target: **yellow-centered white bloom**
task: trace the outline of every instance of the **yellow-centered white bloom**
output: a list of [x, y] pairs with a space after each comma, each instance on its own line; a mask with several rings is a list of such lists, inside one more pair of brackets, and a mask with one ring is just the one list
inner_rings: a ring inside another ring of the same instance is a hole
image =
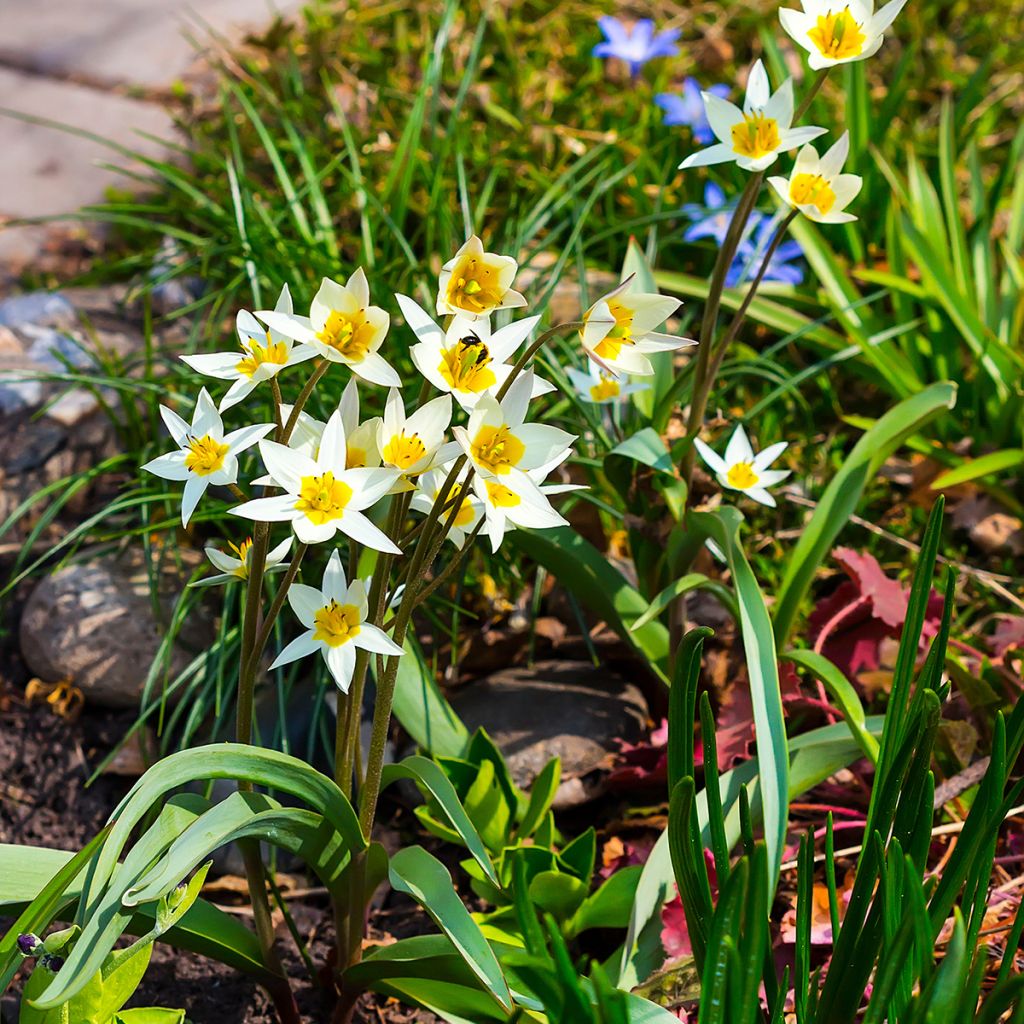
[[739, 424], [728, 442], [724, 458], [697, 437], [693, 442], [704, 462], [715, 472], [717, 481], [725, 488], [741, 491], [754, 500], [767, 506], [776, 507], [776, 502], [767, 489], [790, 475], [789, 471], [767, 469], [787, 447], [787, 442], [777, 442], [756, 455], [743, 428]]
[[583, 347], [589, 357], [605, 372], [615, 377], [625, 374], [649, 376], [656, 372], [648, 356], [653, 353], [669, 351], [698, 344], [693, 340], [660, 333], [655, 330], [681, 306], [680, 300], [653, 293], [643, 293], [635, 290], [636, 276], [631, 274], [617, 287], [596, 301], [583, 315], [584, 325], [580, 332]]
[[537, 485], [527, 472], [545, 466], [552, 468], [566, 459], [577, 436], [551, 426], [524, 422], [532, 388], [532, 370], [516, 379], [501, 402], [486, 395], [476, 404], [466, 427], [458, 426], [452, 429], [456, 439], [480, 476], [499, 482], [507, 489], [523, 496], [539, 496]]
[[[531, 317], [512, 323], [492, 333], [489, 321], [485, 318], [471, 319], [462, 314], [455, 316], [446, 330], [442, 329], [415, 301], [403, 295], [396, 295], [398, 303], [407, 322], [417, 338], [417, 344], [412, 347], [411, 356], [419, 372], [438, 390], [452, 394], [464, 410], [471, 411], [483, 394], [493, 394], [503, 386], [513, 368], [507, 361], [529, 336], [541, 318]], [[535, 375], [533, 397], [554, 391], [553, 385]]]
[[[252, 538], [248, 537], [239, 545], [229, 542], [233, 555], [212, 546], [207, 546], [204, 550], [209, 560], [220, 572], [215, 575], [199, 580], [190, 585], [194, 587], [206, 587], [249, 578], [252, 554]], [[267, 552], [264, 572], [268, 573], [286, 570], [289, 564], [283, 561], [288, 554], [292, 541], [290, 537]]]
[[307, 544], [324, 542], [340, 532], [359, 543], [380, 551], [400, 553], [400, 549], [362, 513], [389, 491], [400, 477], [399, 471], [388, 468], [367, 468], [347, 469], [346, 440], [340, 411], [336, 410], [326, 424], [315, 458], [276, 442], [264, 441], [260, 443], [260, 453], [273, 483], [285, 490], [285, 494], [252, 500], [232, 509], [232, 514], [264, 522], [290, 522], [298, 540]]
[[465, 242], [452, 259], [445, 263], [439, 276], [436, 312], [443, 315], [462, 315], [471, 319], [487, 316], [496, 310], [526, 306], [526, 299], [511, 287], [518, 269], [516, 260], [512, 257], [485, 252], [480, 238], [474, 235]]
[[[459, 506], [446, 538], [461, 550], [470, 534], [475, 530], [483, 515], [483, 506], [478, 497], [466, 486], [467, 466], [460, 474], [448, 496], [449, 500], [455, 499]], [[428, 471], [419, 478], [416, 492], [409, 503], [411, 508], [424, 514], [430, 513], [453, 465], [449, 463]], [[442, 522], [446, 522], [451, 510], [442, 514]]]
[[[408, 480], [429, 469], [438, 461], [446, 461], [458, 452], [458, 445], [453, 443], [445, 444], [444, 435], [451, 421], [452, 409], [451, 396], [445, 395], [429, 401], [407, 418], [399, 392], [393, 388], [389, 393], [382, 420], [378, 423], [376, 445], [383, 465], [396, 469]], [[411, 485], [406, 485], [403, 489], [411, 489]]]
[[[310, 345], [294, 345], [292, 338], [262, 326], [252, 313], [242, 309], [236, 316], [236, 329], [241, 351], [181, 356], [184, 362], [201, 374], [233, 382], [219, 403], [219, 410], [223, 412], [241, 401], [261, 383], [275, 376], [286, 367], [306, 361], [316, 356], [316, 350]], [[286, 284], [278, 297], [275, 310], [285, 315], [292, 315], [292, 300]]]
[[767, 179], [784, 204], [797, 209], [811, 220], [823, 223], [841, 223], [857, 220], [856, 216], [844, 211], [862, 188], [862, 178], [857, 175], [840, 173], [848, 155], [849, 141], [848, 133], [844, 132], [837, 142], [820, 158], [813, 145], [806, 145], [799, 152], [789, 178], [774, 176]]
[[566, 368], [567, 375], [576, 393], [581, 400], [589, 403], [607, 405], [615, 404], [631, 394], [649, 390], [650, 385], [624, 382], [608, 372], [592, 361], [588, 360], [588, 371], [585, 372], [572, 367]]
[[339, 553], [336, 549], [330, 556], [320, 588], [294, 583], [288, 591], [288, 600], [294, 612], [306, 631], [286, 646], [270, 666], [274, 669], [319, 651], [337, 685], [344, 693], [348, 692], [353, 674], [357, 648], [380, 655], [402, 655], [404, 651], [379, 628], [366, 621], [368, 606], [365, 584], [359, 579], [347, 584]]
[[273, 424], [258, 424], [240, 428], [225, 435], [222, 419], [205, 388], [200, 391], [190, 424], [167, 407], [160, 406], [161, 416], [178, 449], [147, 462], [142, 468], [163, 479], [185, 482], [181, 511], [183, 526], [187, 525], [199, 501], [209, 485], [225, 485], [237, 482], [238, 468], [237, 455], [254, 444], [275, 428]]
[[884, 34], [903, 8], [907, 0], [892, 0], [875, 13], [873, 0], [849, 0], [843, 3], [832, 0], [800, 0], [803, 10], [783, 8], [779, 11], [780, 20], [785, 31], [809, 54], [808, 63], [812, 69], [824, 69], [835, 65], [863, 60], [875, 54], [882, 45]]
[[390, 316], [384, 309], [370, 304], [369, 287], [363, 270], [359, 267], [344, 285], [325, 277], [311, 305], [309, 318], [275, 311], [261, 311], [256, 314], [267, 326], [302, 343], [311, 345], [319, 356], [349, 366], [353, 372], [368, 382], [388, 387], [401, 387], [401, 381], [395, 370], [377, 352], [389, 330]]
[[742, 110], [730, 101], [705, 91], [702, 95], [709, 124], [719, 142], [689, 156], [679, 165], [681, 169], [733, 161], [744, 170], [757, 171], [768, 168], [781, 153], [797, 147], [823, 134], [825, 128], [809, 126], [793, 128], [794, 102], [792, 78], [787, 78], [776, 92], [772, 95], [767, 73], [761, 61], [757, 60], [751, 68]]

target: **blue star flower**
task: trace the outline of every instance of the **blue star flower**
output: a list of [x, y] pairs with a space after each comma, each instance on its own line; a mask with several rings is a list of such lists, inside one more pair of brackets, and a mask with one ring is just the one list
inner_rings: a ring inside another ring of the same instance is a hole
[[[665, 111], [664, 125], [685, 125], [690, 127], [694, 141], [704, 146], [714, 140], [714, 136], [706, 115], [705, 105], [701, 93], [701, 87], [697, 80], [689, 76], [684, 79], [681, 93], [660, 93], [655, 96], [655, 103]], [[729, 86], [722, 84], [709, 86], [708, 92], [723, 99], [728, 96]]]
[[632, 76], [636, 77], [645, 63], [657, 57], [674, 56], [679, 52], [676, 42], [680, 34], [680, 29], [671, 29], [654, 34], [654, 22], [649, 19], [640, 19], [629, 30], [617, 17], [603, 16], [597, 20], [606, 40], [594, 46], [592, 53], [596, 57], [620, 59], [628, 63]]
[[705, 187], [704, 204], [694, 203], [686, 204], [681, 209], [681, 213], [694, 223], [683, 235], [684, 241], [695, 241], [702, 238], [713, 238], [719, 247], [723, 244], [736, 204], [736, 200], [727, 200], [721, 188], [710, 180]]
[[[757, 275], [766, 251], [778, 227], [776, 220], [753, 211], [748, 231], [740, 245], [726, 278], [726, 287], [733, 287], [752, 279]], [[803, 257], [802, 247], [794, 240], [780, 242], [769, 261], [763, 280], [795, 285], [802, 284], [805, 275], [803, 267], [795, 262]]]

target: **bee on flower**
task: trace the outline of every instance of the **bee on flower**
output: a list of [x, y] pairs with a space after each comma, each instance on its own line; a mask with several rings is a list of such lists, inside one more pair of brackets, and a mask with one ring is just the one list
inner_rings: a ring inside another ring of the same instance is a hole
[[183, 526], [187, 526], [198, 503], [209, 486], [235, 484], [238, 473], [238, 454], [252, 446], [274, 429], [274, 424], [257, 424], [243, 427], [225, 434], [222, 420], [205, 387], [199, 393], [190, 425], [167, 406], [161, 406], [160, 411], [164, 424], [178, 448], [146, 463], [142, 469], [164, 479], [184, 482], [181, 513]]
[[272, 670], [317, 652], [321, 654], [335, 683], [344, 694], [348, 692], [354, 671], [357, 648], [380, 655], [402, 655], [404, 650], [380, 629], [367, 621], [368, 605], [365, 584], [359, 579], [347, 582], [338, 550], [334, 550], [329, 559], [320, 588], [294, 583], [287, 593], [289, 604], [306, 631], [286, 646], [271, 665]]
[[742, 426], [738, 425], [729, 441], [723, 458], [699, 438], [694, 438], [694, 443], [703, 461], [713, 470], [720, 485], [726, 488], [743, 492], [753, 500], [770, 507], [776, 507], [776, 500], [766, 489], [782, 481], [790, 475], [790, 471], [772, 470], [768, 468], [788, 446], [788, 442], [777, 442], [756, 455]]
[[309, 317], [303, 317], [280, 311], [258, 311], [255, 315], [271, 329], [312, 347], [316, 354], [330, 361], [346, 365], [362, 379], [381, 386], [400, 387], [401, 381], [397, 373], [378, 352], [389, 329], [390, 317], [384, 309], [370, 304], [369, 288], [365, 273], [359, 267], [344, 285], [325, 277], [311, 304]]
[[648, 356], [658, 352], [672, 351], [698, 343], [692, 340], [660, 333], [655, 330], [682, 305], [679, 300], [654, 293], [643, 293], [635, 290], [636, 276], [631, 274], [617, 287], [596, 301], [583, 315], [583, 326], [580, 331], [583, 347], [590, 359], [611, 376], [626, 374], [649, 376], [656, 372]]
[[305, 544], [322, 543], [340, 532], [357, 542], [373, 549], [398, 554], [400, 550], [363, 512], [390, 491], [402, 474], [391, 468], [347, 468], [347, 447], [341, 412], [337, 409], [327, 422], [315, 457], [272, 441], [261, 442], [259, 451], [273, 483], [283, 489], [284, 494], [250, 500], [230, 510], [232, 514], [262, 522], [290, 522], [299, 541]]
[[453, 434], [479, 475], [501, 483], [505, 489], [523, 495], [538, 495], [537, 485], [527, 472], [543, 466], [554, 467], [566, 459], [576, 436], [552, 426], [524, 422], [533, 385], [531, 370], [515, 380], [500, 403], [495, 398], [484, 396], [471, 413], [467, 426], [453, 427]]
[[[468, 466], [460, 474], [448, 495], [448, 500], [457, 505], [458, 509], [452, 522], [447, 537], [460, 551], [483, 517], [483, 507], [481, 501], [466, 485]], [[451, 462], [440, 467], [429, 470], [419, 478], [416, 494], [411, 499], [410, 508], [424, 514], [430, 514], [441, 492], [452, 466]], [[442, 522], [448, 522], [449, 511], [442, 515]]]
[[[461, 314], [454, 317], [446, 330], [437, 324], [416, 302], [404, 295], [396, 295], [397, 300], [407, 322], [417, 338], [417, 343], [409, 350], [414, 363], [421, 374], [439, 391], [452, 394], [465, 411], [471, 411], [483, 394], [492, 394], [501, 388], [514, 367], [506, 362], [520, 347], [540, 321], [539, 315], [511, 323], [493, 333], [487, 318], [470, 319]], [[554, 391], [553, 385], [535, 375], [533, 397]]]
[[849, 151], [849, 135], [846, 131], [821, 158], [813, 146], [807, 145], [800, 150], [789, 178], [774, 176], [767, 181], [786, 205], [797, 209], [810, 219], [822, 223], [842, 223], [857, 220], [856, 216], [844, 211], [862, 188], [862, 178], [857, 175], [840, 173]]
[[[286, 367], [296, 365], [315, 357], [318, 352], [310, 345], [294, 345], [292, 338], [271, 329], [264, 328], [251, 312], [241, 310], [236, 316], [236, 329], [241, 351], [182, 356], [182, 361], [203, 375], [233, 382], [221, 400], [219, 408], [222, 413], [245, 398], [261, 383], [275, 376]], [[288, 286], [284, 285], [274, 310], [284, 315], [292, 315], [292, 302]]]
[[511, 288], [518, 269], [517, 261], [513, 257], [485, 252], [481, 239], [474, 234], [465, 242], [452, 259], [444, 264], [439, 276], [436, 312], [440, 315], [461, 315], [470, 319], [485, 317], [498, 310], [524, 307], [526, 303], [524, 296]]
[[742, 110], [730, 101], [708, 91], [702, 93], [710, 127], [719, 142], [707, 148], [691, 154], [679, 166], [684, 169], [733, 161], [741, 168], [750, 171], [764, 170], [776, 161], [780, 153], [795, 148], [825, 133], [825, 128], [811, 126], [791, 127], [794, 114], [793, 78], [787, 78], [776, 92], [772, 95], [767, 73], [760, 59], [751, 68]]
[[852, 0], [841, 4], [835, 0], [801, 0], [802, 11], [781, 7], [779, 14], [782, 26], [797, 44], [807, 51], [809, 68], [817, 70], [870, 58], [879, 50], [884, 40], [884, 34], [904, 7], [906, 0], [892, 0], [875, 13], [873, 0]]
[[578, 397], [585, 402], [603, 405], [612, 405], [630, 395], [648, 390], [650, 386], [646, 384], [624, 383], [616, 376], [609, 373], [594, 362], [589, 362], [587, 373], [572, 367], [566, 368], [567, 375]]
[[[239, 580], [248, 580], [251, 567], [252, 538], [248, 537], [239, 544], [229, 543], [229, 547], [234, 553], [233, 555], [212, 546], [206, 546], [204, 550], [209, 561], [221, 572], [192, 583], [192, 587], [204, 587], [218, 585]], [[292, 541], [290, 537], [267, 552], [264, 571], [268, 574], [273, 572], [287, 570], [288, 566], [284, 561], [288, 554]]]

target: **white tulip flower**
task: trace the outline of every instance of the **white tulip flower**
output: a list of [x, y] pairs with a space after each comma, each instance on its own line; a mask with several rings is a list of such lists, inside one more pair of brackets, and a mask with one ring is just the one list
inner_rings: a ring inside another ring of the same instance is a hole
[[531, 490], [513, 490], [500, 479], [476, 475], [473, 479], [473, 488], [481, 504], [485, 521], [484, 531], [490, 540], [492, 551], [496, 552], [500, 546], [506, 533], [517, 527], [546, 529], [569, 524], [552, 506], [546, 495], [577, 489], [575, 485], [538, 486], [549, 470], [547, 466], [527, 474], [534, 486]]
[[784, 30], [809, 54], [808, 65], [816, 70], [866, 59], [875, 54], [882, 45], [884, 34], [904, 7], [906, 0], [892, 0], [875, 13], [873, 0], [848, 0], [841, 4], [832, 0], [800, 0], [803, 11], [783, 8], [778, 12]]
[[[229, 546], [236, 555], [231, 555], [212, 546], [207, 546], [204, 550], [211, 563], [220, 570], [218, 574], [193, 582], [191, 587], [204, 587], [222, 584], [239, 580], [245, 581], [249, 578], [252, 552], [252, 538], [248, 537], [239, 545], [229, 542]], [[290, 537], [267, 552], [265, 563], [265, 573], [287, 570], [288, 564], [283, 561], [288, 554], [292, 541]]]
[[658, 294], [635, 291], [636, 275], [630, 275], [617, 287], [596, 301], [583, 315], [584, 325], [580, 332], [583, 347], [590, 359], [609, 374], [616, 377], [625, 374], [648, 376], [656, 373], [648, 355], [658, 352], [671, 351], [698, 344], [693, 340], [660, 333], [655, 330], [681, 306], [680, 300]]
[[190, 424], [167, 407], [161, 405], [160, 412], [166, 427], [179, 449], [160, 456], [146, 463], [142, 468], [163, 479], [185, 482], [181, 512], [183, 527], [187, 525], [199, 501], [209, 485], [227, 485], [237, 482], [238, 468], [237, 455], [257, 442], [275, 428], [273, 424], [259, 424], [243, 427], [225, 434], [222, 420], [205, 387], [200, 391]]
[[264, 522], [290, 522], [299, 540], [306, 544], [320, 543], [340, 532], [361, 544], [379, 551], [401, 553], [396, 545], [364, 515], [363, 511], [389, 492], [401, 475], [399, 471], [387, 468], [367, 468], [347, 469], [347, 446], [340, 410], [336, 410], [327, 422], [315, 458], [273, 441], [261, 441], [260, 453], [273, 482], [287, 493], [249, 501], [231, 510], [232, 514]]
[[[446, 538], [458, 548], [462, 549], [468, 537], [476, 528], [483, 515], [483, 506], [477, 496], [468, 489], [465, 480], [469, 470], [467, 466], [454, 484], [447, 498], [458, 503], [459, 507]], [[449, 464], [427, 471], [418, 480], [417, 490], [410, 503], [411, 508], [424, 514], [430, 514], [453, 465]], [[446, 523], [450, 510], [442, 515], [441, 521]]]
[[533, 385], [532, 372], [528, 372], [516, 379], [501, 402], [489, 396], [484, 396], [473, 409], [466, 427], [456, 426], [453, 431], [457, 441], [480, 475], [496, 480], [520, 495], [538, 495], [537, 486], [526, 472], [544, 465], [553, 467], [569, 456], [571, 444], [577, 437], [553, 426], [524, 422]]
[[[397, 294], [398, 303], [407, 322], [417, 338], [417, 344], [412, 347], [410, 354], [419, 372], [439, 391], [452, 394], [464, 410], [471, 411], [484, 393], [494, 395], [503, 385], [514, 367], [507, 361], [529, 336], [541, 318], [531, 317], [512, 323], [492, 333], [489, 321], [485, 318], [470, 319], [461, 314], [454, 317], [447, 330], [442, 329], [413, 299]], [[554, 391], [553, 385], [535, 375], [533, 397]]]
[[338, 406], [346, 439], [346, 467], [350, 469], [364, 467], [378, 467], [381, 463], [380, 453], [377, 444], [377, 438], [381, 417], [374, 417], [362, 423], [359, 422], [359, 402], [357, 381], [353, 378], [346, 387]]
[[650, 385], [645, 384], [623, 383], [615, 376], [609, 373], [592, 361], [588, 361], [587, 373], [571, 367], [566, 368], [567, 375], [578, 397], [583, 401], [594, 404], [607, 405], [613, 404], [632, 394], [649, 390]]
[[[233, 382], [219, 403], [221, 413], [235, 405], [250, 394], [259, 384], [275, 376], [286, 367], [299, 364], [316, 356], [318, 352], [310, 345], [295, 345], [290, 337], [262, 326], [252, 313], [242, 309], [236, 316], [236, 329], [241, 351], [182, 356], [182, 361], [201, 374]], [[286, 315], [292, 315], [292, 300], [286, 284], [278, 297], [275, 310]]]
[[842, 223], [857, 220], [856, 216], [844, 211], [862, 188], [862, 178], [857, 175], [840, 173], [849, 151], [849, 136], [846, 131], [821, 158], [812, 145], [805, 145], [799, 152], [789, 178], [774, 176], [767, 180], [785, 204], [798, 210], [810, 219], [822, 223]]
[[260, 311], [256, 314], [268, 327], [305, 344], [311, 345], [318, 354], [331, 361], [349, 366], [353, 372], [368, 382], [389, 387], [401, 387], [401, 381], [397, 372], [377, 353], [389, 329], [390, 317], [384, 309], [370, 304], [369, 287], [363, 270], [359, 267], [344, 285], [325, 277], [312, 303], [309, 318], [275, 311]]
[[715, 472], [718, 482], [725, 488], [741, 491], [754, 500], [769, 507], [776, 507], [776, 502], [767, 489], [789, 476], [789, 471], [768, 470], [768, 468], [788, 446], [786, 442], [777, 442], [756, 455], [743, 428], [738, 425], [728, 443], [724, 458], [697, 437], [694, 443], [703, 461]]
[[378, 423], [376, 445], [382, 464], [398, 470], [408, 480], [432, 467], [438, 461], [446, 461], [458, 452], [458, 445], [453, 443], [445, 444], [444, 435], [451, 421], [452, 409], [451, 396], [445, 395], [429, 401], [407, 418], [399, 392], [393, 388], [389, 393], [383, 417]]
[[819, 127], [791, 127], [794, 114], [793, 80], [788, 77], [779, 89], [772, 95], [767, 73], [761, 60], [756, 60], [750, 72], [743, 109], [721, 97], [705, 90], [702, 94], [709, 125], [720, 142], [687, 157], [680, 165], [681, 169], [733, 161], [741, 168], [750, 171], [764, 170], [775, 162], [780, 153], [797, 147], [823, 134], [826, 129]]
[[473, 234], [442, 268], [439, 278], [436, 312], [442, 315], [462, 315], [471, 319], [487, 316], [499, 309], [525, 307], [525, 297], [511, 288], [518, 269], [517, 261], [513, 257], [485, 252], [480, 238]]
[[339, 552], [334, 550], [325, 569], [321, 589], [301, 584], [293, 584], [288, 592], [288, 601], [306, 631], [286, 646], [272, 663], [272, 670], [319, 651], [339, 689], [344, 693], [348, 693], [354, 670], [357, 648], [380, 655], [402, 655], [404, 650], [380, 629], [366, 621], [368, 606], [365, 584], [357, 579], [348, 585], [341, 563]]

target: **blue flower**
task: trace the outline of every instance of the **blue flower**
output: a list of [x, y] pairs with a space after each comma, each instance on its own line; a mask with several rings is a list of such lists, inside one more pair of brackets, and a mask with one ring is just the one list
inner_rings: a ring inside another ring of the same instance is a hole
[[[726, 278], [726, 287], [733, 287], [753, 279], [757, 274], [778, 225], [775, 219], [753, 211], [748, 226], [748, 231], [740, 245]], [[762, 280], [794, 285], [802, 284], [805, 275], [803, 267], [795, 262], [803, 257], [802, 247], [794, 239], [780, 242], [770, 259]]]
[[[684, 79], [681, 93], [660, 93], [655, 96], [655, 103], [665, 111], [664, 124], [670, 126], [685, 125], [690, 127], [694, 141], [704, 146], [714, 140], [714, 136], [706, 115], [705, 106], [701, 93], [701, 87], [697, 80], [689, 76]], [[728, 96], [729, 86], [722, 84], [709, 86], [708, 92], [724, 99]]]
[[675, 42], [680, 34], [680, 29], [669, 29], [654, 35], [654, 22], [649, 19], [640, 19], [629, 30], [617, 17], [603, 16], [597, 20], [606, 40], [594, 46], [592, 53], [596, 57], [621, 59], [629, 64], [632, 76], [636, 77], [645, 63], [657, 57], [674, 56], [679, 52]]
[[681, 209], [681, 213], [693, 222], [683, 235], [684, 240], [690, 242], [703, 238], [713, 238], [719, 247], [723, 244], [736, 204], [736, 200], [727, 201], [724, 193], [718, 185], [710, 181], [706, 183], [703, 204], [693, 203], [684, 205]]

